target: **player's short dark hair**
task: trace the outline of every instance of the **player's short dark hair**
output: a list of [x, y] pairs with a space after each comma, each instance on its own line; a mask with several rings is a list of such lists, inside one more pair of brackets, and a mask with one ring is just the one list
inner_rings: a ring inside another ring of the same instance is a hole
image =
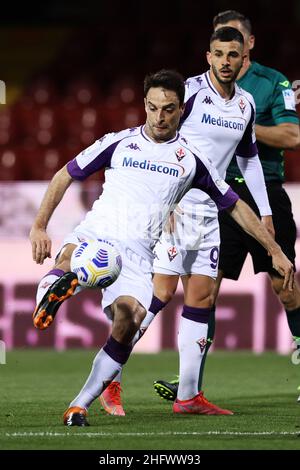
[[244, 45], [244, 39], [242, 34], [235, 28], [227, 26], [225, 26], [214, 31], [210, 39], [210, 43], [211, 43], [216, 40], [223, 42], [236, 41]]
[[177, 95], [181, 106], [184, 102], [185, 89], [184, 80], [181, 74], [176, 71], [172, 70], [163, 69], [155, 73], [147, 75], [144, 80], [144, 96], [146, 96], [150, 88], [155, 87], [153, 88], [161, 87], [171, 91], [174, 91]]
[[249, 34], [249, 35], [252, 34], [252, 26], [250, 20], [246, 16], [239, 12], [235, 10], [227, 10], [217, 14], [213, 19], [213, 26], [214, 30], [218, 25], [226, 24], [230, 21], [238, 21], [242, 24], [244, 28]]

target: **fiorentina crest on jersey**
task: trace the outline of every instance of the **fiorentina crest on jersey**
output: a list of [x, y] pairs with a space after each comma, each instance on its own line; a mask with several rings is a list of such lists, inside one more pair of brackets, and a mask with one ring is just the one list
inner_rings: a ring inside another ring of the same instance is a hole
[[171, 261], [177, 256], [178, 252], [176, 246], [173, 246], [169, 247], [167, 251], [170, 262]]
[[242, 98], [240, 98], [239, 103], [238, 102], [241, 111], [242, 113], [243, 114], [245, 110], [246, 106], [246, 104]]
[[197, 341], [198, 344], [200, 348], [202, 354], [206, 346], [207, 342], [206, 338], [203, 337], [198, 340]]
[[176, 152], [175, 151], [178, 161], [180, 161], [184, 158], [186, 154], [184, 149], [180, 147], [180, 148], [177, 149]]

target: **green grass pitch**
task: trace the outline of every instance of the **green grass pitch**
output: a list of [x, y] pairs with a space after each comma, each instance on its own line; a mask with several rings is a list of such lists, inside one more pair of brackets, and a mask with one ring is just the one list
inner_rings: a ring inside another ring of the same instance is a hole
[[269, 353], [257, 356], [251, 353], [241, 353], [215, 352], [208, 358], [205, 393], [212, 402], [235, 411], [235, 416], [207, 416], [173, 415], [172, 404], [159, 398], [154, 391], [152, 384], [155, 379], [172, 379], [177, 370], [178, 359], [176, 352], [165, 352], [155, 355], [133, 354], [124, 370], [123, 399], [126, 417], [107, 416], [97, 401], [92, 406], [89, 413], [90, 428], [69, 428], [62, 425], [62, 415], [68, 404], [78, 392], [88, 374], [95, 351], [76, 350], [64, 352], [37, 350], [18, 350], [7, 353], [7, 365], [0, 365], [1, 392], [0, 397], [0, 449], [53, 449], [150, 450], [259, 449], [300, 449], [300, 403], [296, 403], [297, 387], [300, 383], [300, 366], [293, 365], [289, 357]]

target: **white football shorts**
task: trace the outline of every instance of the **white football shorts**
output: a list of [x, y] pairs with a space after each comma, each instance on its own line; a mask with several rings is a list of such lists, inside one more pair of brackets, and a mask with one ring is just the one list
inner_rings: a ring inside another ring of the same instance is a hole
[[220, 240], [219, 225], [217, 217], [206, 219], [204, 226], [201, 227], [201, 236], [199, 236], [197, 249], [187, 249], [187, 244], [184, 238], [178, 238], [171, 234], [164, 232], [155, 247], [154, 252], [155, 256], [153, 268], [154, 273], [170, 275], [178, 275], [197, 274], [206, 275], [215, 279], [217, 276], [218, 270], [219, 252]]

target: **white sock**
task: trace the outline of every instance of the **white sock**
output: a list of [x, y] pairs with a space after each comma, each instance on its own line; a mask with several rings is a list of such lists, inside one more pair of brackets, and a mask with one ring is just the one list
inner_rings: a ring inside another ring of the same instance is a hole
[[123, 365], [113, 359], [102, 349], [101, 349], [96, 356], [94, 360], [91, 372], [86, 382], [79, 393], [74, 400], [70, 403], [69, 407], [73, 407], [76, 406], [87, 409], [98, 396], [100, 396], [107, 383], [112, 381], [121, 370], [122, 366]]
[[117, 382], [121, 383], [122, 379], [122, 376], [123, 366], [121, 365], [122, 368], [121, 369], [114, 378], [113, 381], [116, 382]]
[[[38, 286], [36, 296], [36, 304], [38, 305], [49, 288], [56, 280], [64, 274], [65, 273], [61, 270], [57, 270], [57, 271], [61, 271], [61, 275], [51, 272], [43, 277]], [[85, 287], [78, 285], [75, 290], [73, 294], [74, 295], [78, 294], [81, 291], [85, 289]]]
[[134, 346], [137, 342], [143, 335], [146, 331], [149, 326], [156, 316], [157, 315], [153, 313], [149, 311], [148, 311], [144, 319], [141, 324], [139, 329], [135, 335], [132, 341], [132, 346]]
[[203, 354], [204, 356], [208, 327], [207, 323], [202, 323], [181, 317], [180, 321], [178, 337], [178, 345], [180, 362], [179, 385], [177, 396], [178, 400], [187, 400], [192, 398], [198, 394], [198, 385], [199, 375]]
[[56, 274], [48, 274], [41, 280], [38, 286], [36, 296], [36, 304], [38, 305], [49, 288], [60, 276]]

